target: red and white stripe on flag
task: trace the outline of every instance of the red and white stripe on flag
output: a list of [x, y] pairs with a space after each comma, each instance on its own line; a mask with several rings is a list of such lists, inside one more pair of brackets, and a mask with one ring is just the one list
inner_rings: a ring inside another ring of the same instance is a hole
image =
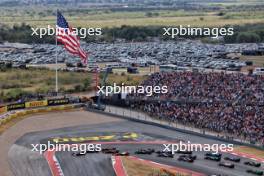
[[78, 36], [73, 32], [71, 28], [65, 29], [66, 28], [61, 28], [57, 26], [56, 28], [57, 32], [56, 31], [57, 41], [63, 44], [65, 49], [72, 54], [78, 56], [82, 59], [82, 63], [86, 65], [87, 63], [87, 58], [88, 56], [86, 52], [81, 48], [80, 44], [80, 40]]

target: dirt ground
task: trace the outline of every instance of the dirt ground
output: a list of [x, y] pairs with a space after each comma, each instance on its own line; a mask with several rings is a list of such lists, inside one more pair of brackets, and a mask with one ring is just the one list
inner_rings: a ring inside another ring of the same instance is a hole
[[121, 121], [120, 119], [109, 117], [99, 114], [83, 111], [69, 111], [65, 112], [55, 112], [44, 114], [37, 115], [25, 118], [14, 125], [1, 134], [0, 139], [0, 176], [11, 176], [13, 175], [9, 168], [7, 157], [8, 150], [17, 139], [26, 133], [31, 132], [48, 130], [65, 127], [75, 126], [87, 124], [94, 124], [105, 123], [115, 121]]

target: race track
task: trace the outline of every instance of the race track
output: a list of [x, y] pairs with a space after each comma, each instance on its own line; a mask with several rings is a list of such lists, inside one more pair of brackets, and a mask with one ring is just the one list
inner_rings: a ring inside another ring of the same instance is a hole
[[[9, 159], [11, 162], [13, 172], [20, 176], [20, 173], [25, 173], [29, 170], [32, 170], [27, 173], [29, 176], [33, 173], [37, 173], [41, 170], [46, 170], [45, 176], [53, 175], [51, 173], [46, 171], [49, 169], [44, 157], [39, 156], [39, 154], [35, 154], [31, 156], [24, 156], [24, 159], [19, 151], [22, 146], [24, 151], [26, 149], [31, 150], [31, 144], [42, 143], [56, 139], [75, 139], [75, 143], [77, 138], [93, 137], [98, 136], [99, 139], [92, 141], [98, 143], [103, 143], [102, 148], [115, 147], [122, 151], [127, 151], [132, 155], [144, 159], [168, 165], [174, 166], [198, 172], [205, 175], [212, 174], [218, 174], [232, 176], [247, 176], [246, 170], [251, 169], [264, 170], [263, 162], [261, 168], [254, 168], [243, 165], [244, 161], [250, 161], [250, 159], [242, 158], [240, 163], [234, 163], [236, 168], [232, 169], [217, 166], [219, 162], [203, 160], [205, 152], [195, 152], [192, 154], [197, 155], [197, 160], [193, 163], [182, 162], [177, 160], [179, 154], [175, 154], [174, 158], [159, 158], [156, 154], [148, 155], [134, 155], [134, 153], [137, 149], [146, 148], [153, 148], [156, 150], [160, 150], [164, 149], [162, 144], [164, 140], [174, 143], [181, 141], [191, 141], [192, 143], [211, 144], [222, 144], [223, 142], [183, 133], [158, 127], [140, 123], [124, 120], [115, 120], [111, 117], [104, 116], [98, 114], [98, 117], [108, 119], [108, 123], [99, 123], [89, 124], [88, 122], [74, 127], [67, 127], [51, 130], [27, 133], [17, 140], [9, 152]], [[97, 154], [88, 154], [79, 157], [73, 156], [71, 152], [56, 152], [56, 157], [63, 175], [68, 176], [78, 175], [87, 176], [91, 175], [91, 173], [98, 173], [92, 175], [114, 175], [114, 171], [111, 167], [110, 155], [101, 153]], [[23, 170], [21, 164], [27, 162], [30, 157], [32, 162], [35, 158], [41, 164], [34, 164], [30, 163], [26, 166], [30, 169]], [[108, 140], [103, 140], [99, 138], [99, 136], [113, 135], [115, 137]], [[135, 137], [125, 140], [119, 136], [130, 135], [136, 133]], [[87, 112], [82, 112], [82, 116], [86, 116], [89, 122], [90, 115], [95, 113]], [[23, 155], [31, 155], [30, 152], [23, 151]], [[223, 157], [227, 156], [231, 156], [231, 154], [223, 153]], [[147, 142], [153, 142], [154, 140], [155, 144], [148, 144]], [[80, 142], [91, 142], [83, 140]], [[72, 112], [73, 118], [75, 114]], [[38, 171], [34, 171], [35, 167]], [[20, 154], [13, 154], [18, 152]], [[99, 168], [105, 168], [103, 170]]]

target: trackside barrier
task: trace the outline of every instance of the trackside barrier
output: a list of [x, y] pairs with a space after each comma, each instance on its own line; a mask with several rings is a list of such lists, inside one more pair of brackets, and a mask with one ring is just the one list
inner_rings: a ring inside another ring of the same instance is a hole
[[22, 110], [12, 113], [5, 115], [5, 117], [0, 118], [0, 126], [6, 123], [15, 118], [27, 115], [31, 115], [32, 114], [48, 112], [54, 111], [71, 110], [69, 109], [79, 108], [83, 106], [83, 104], [76, 104], [72, 105], [62, 105], [43, 108], [44, 107], [37, 109], [30, 109]]
[[197, 136], [204, 137], [215, 140], [221, 141], [226, 143], [230, 143], [238, 145], [243, 145], [263, 150], [264, 148], [264, 147], [238, 141], [225, 139], [226, 138], [222, 138], [208, 134], [201, 133], [197, 131], [192, 131], [180, 128], [174, 127], [176, 126], [171, 126], [167, 123], [162, 121], [157, 122], [148, 120], [144, 117], [140, 117], [140, 115], [137, 116], [139, 117], [135, 117], [127, 115], [126, 116], [124, 112], [122, 113], [118, 113], [118, 112], [114, 110], [110, 112], [97, 110], [95, 109], [87, 108], [88, 111], [99, 113], [110, 116], [136, 122], [147, 124], [163, 128], [180, 132], [187, 134], [195, 135]]
[[27, 102], [25, 103], [25, 107], [28, 108], [40, 107], [47, 106], [48, 105], [48, 101], [46, 100], [42, 100], [44, 101], [35, 101]]
[[37, 101], [32, 101], [20, 103], [16, 103], [10, 104], [6, 106], [0, 107], [0, 114], [5, 113], [9, 111], [23, 109], [33, 108], [40, 107], [52, 106], [65, 105], [70, 103], [70, 102], [69, 98], [62, 98], [58, 99], [53, 99]]

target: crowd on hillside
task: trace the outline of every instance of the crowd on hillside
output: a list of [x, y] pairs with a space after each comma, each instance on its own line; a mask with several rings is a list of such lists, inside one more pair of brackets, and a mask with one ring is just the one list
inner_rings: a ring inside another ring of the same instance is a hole
[[264, 102], [264, 76], [250, 76], [242, 74], [227, 74], [222, 72], [220, 73], [213, 72], [207, 73], [180, 72], [171, 72], [169, 73], [156, 73], [152, 75], [145, 81], [143, 83], [144, 86], [151, 85], [155, 86], [158, 85], [162, 86], [164, 85], [168, 86], [168, 93], [164, 96], [160, 94], [155, 96], [160, 96], [167, 99], [167, 98], [188, 99], [192, 100], [209, 101], [213, 102], [218, 101], [226, 101], [233, 102], [235, 101], [251, 103], [260, 103]]
[[[160, 100], [165, 100], [167, 101], [151, 102], [141, 104], [137, 104], [136, 106], [151, 115], [174, 122], [179, 122], [186, 125], [191, 125], [198, 128], [207, 129], [221, 133], [227, 133], [247, 140], [260, 142], [264, 144], [264, 76], [260, 76], [239, 74], [213, 73], [174, 72], [169, 73], [155, 73], [142, 83], [146, 86], [167, 85], [169, 90], [167, 94], [163, 95], [154, 95], [157, 97], [159, 96]], [[187, 100], [182, 103], [176, 103], [175, 100], [180, 100]], [[193, 99], [197, 103], [191, 103]]]

